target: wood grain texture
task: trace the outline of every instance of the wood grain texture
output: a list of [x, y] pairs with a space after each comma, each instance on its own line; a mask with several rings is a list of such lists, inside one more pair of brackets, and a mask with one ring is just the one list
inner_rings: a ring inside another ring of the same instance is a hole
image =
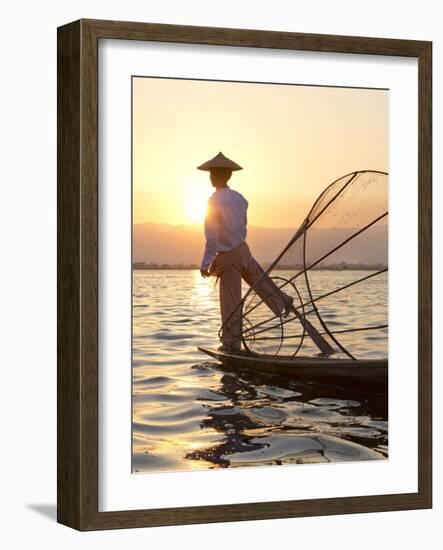
[[[89, 20], [81, 20], [58, 28], [58, 521], [80, 530], [106, 529], [323, 515], [428, 508], [432, 505], [431, 332], [431, 201], [432, 98], [431, 93], [432, 51], [430, 42], [356, 37], [348, 37], [248, 30]], [[419, 372], [419, 488], [418, 493], [309, 500], [113, 512], [98, 512], [98, 166], [98, 41], [103, 38], [156, 41], [327, 52], [418, 57], [419, 63]]]
[[428, 43], [419, 57], [419, 119], [419, 123], [418, 202], [419, 242], [418, 256], [419, 270], [418, 308], [419, 320], [418, 357], [418, 393], [419, 413], [418, 417], [419, 447], [419, 492], [427, 500], [429, 507], [432, 507], [432, 44]]
[[57, 430], [57, 507], [58, 521], [73, 526], [79, 526], [79, 512], [81, 503], [80, 484], [80, 411], [82, 404], [80, 397], [80, 356], [79, 341], [80, 319], [80, 274], [79, 270], [80, 252], [80, 203], [79, 192], [80, 170], [80, 46], [79, 35], [80, 23], [78, 22], [58, 31], [57, 128], [58, 135], [57, 154], [57, 176], [58, 182], [57, 205], [57, 249], [58, 259], [57, 282], [57, 360], [57, 410], [58, 415]]
[[327, 35], [269, 31], [250, 29], [237, 29], [159, 24], [115, 21], [89, 20], [85, 19], [81, 22], [87, 26], [96, 37], [132, 40], [172, 42], [229, 46], [297, 50], [325, 52], [369, 54], [418, 57], [427, 43], [420, 41], [350, 36]]

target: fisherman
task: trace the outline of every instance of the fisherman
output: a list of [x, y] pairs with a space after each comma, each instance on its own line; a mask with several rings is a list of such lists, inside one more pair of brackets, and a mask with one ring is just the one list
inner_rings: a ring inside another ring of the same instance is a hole
[[215, 157], [198, 167], [199, 170], [209, 171], [211, 183], [215, 190], [209, 200], [205, 221], [205, 229], [206, 245], [200, 271], [204, 278], [215, 274], [219, 279], [220, 305], [222, 321], [221, 339], [222, 343], [218, 350], [236, 352], [241, 350], [241, 335], [242, 329], [241, 308], [237, 307], [241, 300], [241, 278], [252, 287], [276, 316], [287, 316], [292, 309], [293, 298], [283, 292], [270, 278], [254, 258], [246, 242], [247, 228], [247, 214], [248, 202], [240, 193], [230, 188], [228, 184], [233, 171], [242, 170], [242, 167], [219, 152]]

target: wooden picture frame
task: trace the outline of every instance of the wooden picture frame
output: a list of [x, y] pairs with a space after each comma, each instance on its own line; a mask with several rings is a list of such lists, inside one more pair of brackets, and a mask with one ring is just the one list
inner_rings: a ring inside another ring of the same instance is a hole
[[[58, 484], [58, 522], [80, 530], [89, 530], [311, 516], [427, 508], [432, 507], [431, 300], [432, 267], [431, 248], [432, 113], [431, 100], [432, 43], [423, 41], [320, 35], [279, 32], [93, 20], [80, 20], [58, 28]], [[418, 171], [419, 193], [419, 267], [418, 491], [414, 493], [288, 501], [107, 512], [98, 512], [98, 189], [98, 43], [100, 39], [116, 39], [312, 51], [413, 57], [418, 59], [419, 113], [419, 162]]]

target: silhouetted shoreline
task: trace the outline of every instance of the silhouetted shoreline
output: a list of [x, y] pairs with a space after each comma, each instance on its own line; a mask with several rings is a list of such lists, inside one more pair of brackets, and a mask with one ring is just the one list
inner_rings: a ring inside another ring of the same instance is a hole
[[[311, 269], [313, 270], [322, 271], [347, 271], [351, 270], [364, 271], [377, 271], [388, 268], [383, 264], [366, 264], [341, 262], [328, 265], [319, 265]], [[137, 262], [132, 265], [133, 270], [197, 270], [201, 267], [196, 264], [162, 264], [139, 262]], [[282, 265], [275, 268], [273, 271], [298, 270], [302, 269], [302, 265]], [[267, 269], [270, 264], [263, 263], [263, 268]]]

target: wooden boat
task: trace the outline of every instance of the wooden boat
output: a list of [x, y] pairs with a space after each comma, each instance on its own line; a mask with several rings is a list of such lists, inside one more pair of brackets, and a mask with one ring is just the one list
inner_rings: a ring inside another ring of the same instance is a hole
[[294, 380], [299, 380], [343, 384], [366, 384], [387, 385], [388, 377], [388, 359], [360, 359], [356, 360], [335, 358], [310, 357], [275, 356], [242, 352], [238, 354], [204, 347], [197, 347], [200, 351], [219, 361], [225, 369], [238, 371], [243, 369], [257, 373], [282, 376]]

